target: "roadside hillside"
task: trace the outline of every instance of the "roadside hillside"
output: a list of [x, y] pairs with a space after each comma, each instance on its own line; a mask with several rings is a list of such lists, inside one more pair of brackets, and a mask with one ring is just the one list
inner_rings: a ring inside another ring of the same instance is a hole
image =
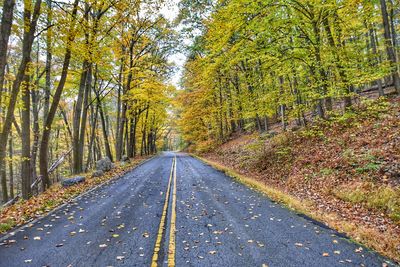
[[328, 225], [348, 234], [356, 240], [360, 241], [393, 258], [400, 259], [400, 100], [397, 98], [389, 102], [385, 100], [366, 101], [350, 112], [343, 114], [332, 114], [328, 121], [318, 122], [302, 130], [279, 133], [266, 133], [240, 136], [203, 155], [206, 158], [233, 169], [242, 174], [286, 193], [310, 205]]

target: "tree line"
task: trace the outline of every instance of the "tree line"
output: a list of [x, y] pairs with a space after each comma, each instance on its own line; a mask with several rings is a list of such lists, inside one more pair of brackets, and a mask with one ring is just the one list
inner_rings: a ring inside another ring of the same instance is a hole
[[[313, 118], [327, 119], [333, 112], [351, 109], [357, 96], [365, 91], [374, 90], [381, 96], [390, 93], [400, 94], [398, 32], [400, 24], [400, 3], [396, 0], [301, 0], [235, 0], [215, 1], [205, 0], [193, 2], [185, 0], [180, 3], [181, 11], [180, 19], [189, 31], [197, 30], [200, 34], [196, 35], [192, 44], [189, 48], [189, 58], [186, 64], [182, 84], [185, 90], [179, 95], [180, 119], [180, 129], [185, 140], [200, 150], [210, 148], [213, 144], [224, 142], [235, 132], [254, 131], [268, 131], [272, 123], [279, 122], [285, 131], [292, 122], [299, 126], [305, 126]], [[206, 17], [200, 10], [207, 10]]]
[[[0, 171], [2, 202], [12, 199], [19, 193], [27, 200], [34, 192], [32, 184], [40, 184], [40, 191], [44, 191], [56, 181], [60, 175], [77, 174], [90, 170], [98, 160], [106, 156], [112, 160], [119, 160], [155, 153], [163, 138], [163, 134], [167, 126], [167, 113], [174, 90], [167, 82], [173, 68], [167, 59], [176, 46], [176, 35], [170, 22], [158, 12], [163, 5], [164, 1], [136, 0], [76, 0], [72, 1], [38, 0], [4, 0], [1, 16], [0, 39]], [[55, 171], [52, 164], [65, 158], [66, 162]], [[52, 170], [58, 175], [51, 175]]]

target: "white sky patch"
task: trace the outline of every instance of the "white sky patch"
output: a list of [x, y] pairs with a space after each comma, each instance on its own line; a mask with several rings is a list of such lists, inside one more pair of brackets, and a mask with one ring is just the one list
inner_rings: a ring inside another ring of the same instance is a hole
[[[176, 88], [180, 89], [179, 83], [181, 78], [184, 64], [186, 60], [186, 56], [183, 51], [182, 52], [178, 52], [170, 56], [168, 59], [171, 62], [176, 66], [175, 71], [173, 75], [170, 80], [171, 84], [175, 86]], [[180, 0], [168, 0], [165, 5], [161, 8], [160, 13], [165, 16], [168, 20], [172, 21], [175, 20], [178, 15], [179, 11], [179, 9], [178, 4]]]

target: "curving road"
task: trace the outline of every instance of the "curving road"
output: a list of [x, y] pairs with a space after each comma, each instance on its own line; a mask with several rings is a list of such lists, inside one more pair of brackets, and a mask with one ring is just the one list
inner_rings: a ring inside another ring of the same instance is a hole
[[394, 265], [379, 255], [357, 244], [351, 242], [336, 232], [318, 223], [292, 212], [258, 193], [248, 188], [198, 160], [182, 153], [165, 153], [148, 161], [120, 178], [86, 194], [43, 218], [15, 231], [14, 235], [0, 238], [0, 266], [174, 266], [353, 266], [389, 266]]

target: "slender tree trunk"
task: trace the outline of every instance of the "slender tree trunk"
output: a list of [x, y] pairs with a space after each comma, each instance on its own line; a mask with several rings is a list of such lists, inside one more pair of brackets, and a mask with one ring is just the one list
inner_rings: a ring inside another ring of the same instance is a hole
[[383, 25], [384, 30], [385, 46], [387, 51], [387, 55], [392, 67], [392, 77], [394, 85], [395, 88], [398, 94], [400, 94], [400, 79], [398, 71], [397, 62], [394, 47], [392, 41], [392, 39], [390, 29], [390, 25], [388, 13], [387, 11], [386, 0], [380, 0], [381, 9]]
[[[286, 105], [284, 104], [280, 104], [280, 111], [282, 127], [285, 132], [287, 127], [286, 110]], [[279, 77], [280, 89], [280, 94], [282, 97], [284, 90], [284, 79], [281, 75], [281, 77]]]
[[[373, 60], [373, 63], [371, 63], [375, 66], [377, 66], [378, 57], [377, 48], [374, 36], [374, 30], [372, 27], [369, 31], [370, 42], [371, 44], [372, 52], [375, 57]], [[384, 92], [381, 79], [379, 79], [375, 82], [377, 83], [379, 96], [384, 96]]]
[[45, 121], [47, 117], [49, 110], [50, 101], [51, 79], [51, 75], [52, 53], [52, 46], [51, 42], [52, 36], [52, 30], [51, 26], [52, 22], [52, 0], [46, 0], [47, 4], [47, 12], [46, 25], [48, 28], [46, 34], [46, 57], [45, 70], [46, 74], [45, 79], [44, 98], [43, 111], [43, 121]]
[[9, 144], [9, 185], [10, 197], [12, 200], [15, 196], [14, 195], [14, 178], [13, 161], [13, 147], [12, 132], [10, 133]]
[[31, 195], [31, 187], [30, 189], [31, 181], [31, 146], [30, 123], [30, 75], [25, 75], [23, 86], [22, 97], [23, 108], [22, 109], [21, 137], [22, 152], [21, 154], [22, 158], [21, 165], [21, 179], [22, 197], [25, 199], [29, 199]]
[[110, 147], [106, 124], [105, 119], [104, 112], [101, 103], [99, 103], [99, 110], [102, 127], [102, 130], [105, 147], [106, 156], [112, 161], [113, 161], [113, 157], [111, 151], [111, 147]]
[[115, 143], [116, 159], [118, 162], [121, 158], [122, 152], [121, 153], [122, 143], [122, 136], [120, 136], [121, 131], [120, 130], [122, 120], [121, 119], [121, 96], [123, 89], [123, 77], [124, 61], [124, 57], [122, 56], [120, 65], [121, 63], [119, 74], [119, 79], [117, 95], [117, 122], [115, 134], [116, 134], [115, 139]]
[[85, 171], [88, 171], [89, 169], [90, 163], [92, 162], [92, 158], [93, 144], [95, 139], [96, 133], [97, 124], [98, 112], [99, 108], [97, 104], [95, 111], [93, 113], [93, 107], [91, 111], [93, 115], [91, 131], [90, 135], [88, 139], [89, 140], [88, 151], [88, 155], [86, 164]]
[[75, 105], [73, 121], [73, 152], [72, 150], [73, 156], [73, 173], [82, 173], [82, 165], [80, 161], [80, 139], [82, 112], [82, 107], [84, 99], [87, 77], [88, 69], [88, 63], [86, 59], [85, 59], [82, 65], [82, 72], [81, 74], [77, 100]]
[[397, 35], [395, 23], [395, 9], [394, 5], [393, 0], [389, 0], [390, 4], [390, 16], [391, 32], [392, 42], [395, 56], [396, 60], [396, 62], [398, 62], [397, 53]]
[[[339, 75], [342, 81], [345, 85], [346, 94], [344, 98], [344, 108], [348, 108], [352, 106], [351, 96], [350, 96], [352, 85], [349, 84], [344, 68], [341, 63], [341, 60], [338, 53], [337, 52], [338, 46], [340, 47], [341, 46], [341, 42], [340, 40], [338, 41], [339, 45], [337, 45], [334, 39], [329, 22], [327, 17], [326, 17], [323, 22], [325, 30], [327, 34], [329, 46], [334, 50], [335, 63], [339, 73]], [[332, 110], [332, 103], [330, 103], [330, 109], [327, 108], [328, 110]]]
[[15, 4], [15, 0], [5, 0], [3, 4], [1, 24], [0, 31], [0, 92], [2, 91], [4, 82], [5, 68], [7, 60], [8, 44], [11, 31], [12, 24], [13, 18], [13, 12]]
[[85, 135], [86, 131], [86, 127], [88, 110], [89, 92], [90, 94], [92, 83], [92, 64], [89, 64], [86, 84], [84, 98], [82, 114], [80, 129], [79, 146], [79, 158], [80, 170], [82, 170], [83, 165], [84, 151]]
[[40, 155], [39, 162], [40, 172], [42, 179], [43, 190], [47, 189], [50, 185], [49, 175], [47, 171], [48, 165], [48, 149], [51, 130], [52, 123], [57, 109], [66, 80], [71, 57], [71, 45], [74, 39], [75, 24], [78, 4], [79, 4], [79, 0], [75, 0], [73, 5], [72, 18], [72, 23], [69, 30], [67, 43], [61, 75], [60, 80], [53, 97], [53, 101], [50, 107], [48, 115], [45, 122], [41, 141], [40, 148]]

